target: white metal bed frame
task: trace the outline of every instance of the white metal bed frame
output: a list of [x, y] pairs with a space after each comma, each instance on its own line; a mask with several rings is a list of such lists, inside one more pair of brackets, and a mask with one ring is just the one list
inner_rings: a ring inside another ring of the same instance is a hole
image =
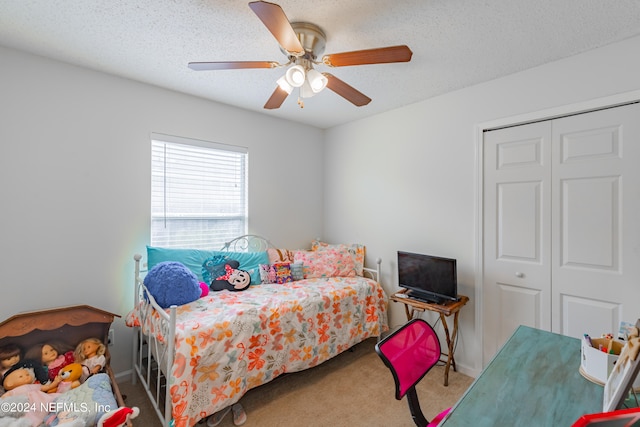
[[[166, 378], [166, 373], [170, 372], [174, 362], [176, 317], [177, 305], [169, 306], [168, 312], [160, 307], [144, 285], [140, 273], [146, 271], [141, 269], [142, 254], [135, 254], [134, 289], [135, 287], [134, 302], [136, 308], [142, 301], [144, 309], [139, 311], [141, 324], [145, 324], [147, 316], [151, 316], [155, 310], [163, 320], [161, 329], [161, 335], [168, 338], [166, 344], [157, 340], [155, 336], [145, 335], [140, 327], [134, 327], [133, 350], [133, 364], [132, 383], [136, 384], [139, 378], [159, 418], [165, 427], [172, 427], [172, 409], [169, 383]], [[233, 239], [223, 245], [222, 251], [233, 252], [253, 252], [264, 251], [274, 247], [269, 240], [259, 235], [247, 234]], [[376, 258], [376, 268], [364, 268], [364, 276], [379, 282], [380, 278], [381, 258]]]

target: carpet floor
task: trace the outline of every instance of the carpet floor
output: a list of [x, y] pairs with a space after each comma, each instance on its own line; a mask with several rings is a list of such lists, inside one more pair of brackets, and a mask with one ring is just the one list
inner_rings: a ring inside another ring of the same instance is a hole
[[[300, 372], [285, 375], [246, 393], [240, 400], [247, 414], [246, 427], [276, 427], [292, 425], [304, 427], [352, 427], [365, 426], [369, 427], [414, 426], [406, 400], [396, 401], [392, 375], [374, 351], [376, 339], [369, 339], [355, 346], [351, 349], [316, 367]], [[444, 366], [435, 366], [418, 385], [418, 393], [422, 409], [426, 417], [430, 419], [456, 402], [471, 384], [474, 379], [450, 370], [448, 387], [443, 386]], [[126, 405], [140, 407], [142, 413], [134, 422], [135, 426], [149, 427], [162, 426], [139, 383], [135, 386], [128, 382], [121, 382], [119, 386], [123, 394], [127, 395]], [[223, 427], [233, 427], [233, 418], [230, 412], [218, 426]]]

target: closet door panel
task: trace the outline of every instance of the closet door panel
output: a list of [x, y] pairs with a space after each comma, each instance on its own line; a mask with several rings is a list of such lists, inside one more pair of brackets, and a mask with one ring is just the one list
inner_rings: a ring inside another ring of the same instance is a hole
[[542, 218], [540, 202], [541, 197], [542, 185], [538, 180], [530, 182], [521, 182], [501, 183], [497, 184], [497, 205], [498, 217], [496, 222], [497, 232], [497, 259], [538, 263], [541, 259], [539, 236]]
[[484, 360], [488, 361], [520, 324], [550, 330], [550, 319], [550, 206], [550, 151], [551, 129], [549, 123], [539, 123], [529, 125], [493, 131], [485, 133], [484, 162], [484, 233], [485, 237], [484, 256], [483, 309]]
[[544, 296], [542, 290], [519, 286], [515, 286], [505, 283], [497, 283], [498, 313], [496, 313], [502, 321], [498, 325], [498, 330], [493, 332], [497, 336], [504, 342], [511, 336], [516, 328], [520, 325], [541, 325], [543, 322], [540, 316], [546, 311], [542, 310], [541, 301]]
[[618, 239], [620, 234], [618, 217], [620, 217], [619, 186], [620, 177], [605, 177], [595, 178], [566, 179], [561, 182], [560, 198], [562, 202], [559, 229], [561, 230], [560, 243], [562, 250], [559, 261], [560, 267], [570, 267], [604, 271], [612, 271], [619, 272], [620, 268], [619, 262]]
[[586, 332], [596, 335], [617, 331], [620, 320], [633, 321], [640, 317], [640, 237], [639, 221], [640, 215], [640, 142], [640, 108], [637, 104], [553, 120], [552, 209], [552, 288], [553, 332], [579, 337]]
[[[561, 325], [565, 335], [576, 337], [582, 337], [585, 332], [597, 337], [610, 327], [613, 332], [617, 331], [618, 326], [616, 322], [621, 318], [620, 310], [622, 308], [620, 304], [576, 296], [568, 295], [563, 295], [560, 302], [562, 314]], [[577, 322], [572, 319], [581, 319], [582, 324]]]

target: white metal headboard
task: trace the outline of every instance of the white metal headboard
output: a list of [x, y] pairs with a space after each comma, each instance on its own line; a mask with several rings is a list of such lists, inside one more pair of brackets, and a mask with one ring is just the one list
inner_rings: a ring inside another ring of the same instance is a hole
[[238, 252], [260, 252], [265, 251], [269, 248], [274, 248], [275, 246], [267, 239], [261, 236], [252, 234], [248, 234], [237, 237], [230, 241], [225, 243], [221, 251]]

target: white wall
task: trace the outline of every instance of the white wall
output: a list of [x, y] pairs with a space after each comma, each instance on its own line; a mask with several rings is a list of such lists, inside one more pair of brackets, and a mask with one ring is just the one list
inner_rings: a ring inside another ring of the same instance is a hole
[[[459, 293], [470, 296], [471, 302], [460, 312], [461, 332], [455, 359], [462, 370], [474, 375], [481, 369], [480, 327], [475, 324], [479, 313], [478, 284], [475, 277], [477, 266], [477, 189], [476, 126], [485, 122], [554, 108], [640, 89], [640, 36], [579, 55], [362, 120], [327, 130], [325, 149], [325, 239], [331, 242], [361, 242], [366, 244], [369, 264], [377, 257], [383, 258], [383, 284], [389, 293], [397, 290], [396, 250], [405, 250], [457, 258], [458, 266]], [[397, 325], [406, 320], [400, 304], [391, 303], [391, 325]]]
[[[282, 246], [303, 247], [322, 233], [323, 157], [322, 153], [323, 131], [218, 104], [7, 49], [0, 48], [0, 248], [0, 283], [4, 291], [0, 303], [0, 321], [19, 312], [67, 305], [88, 304], [124, 316], [133, 306], [133, 253], [142, 252], [149, 240], [150, 184], [150, 133], [155, 132], [248, 147], [250, 167], [249, 184], [249, 231], [268, 236]], [[121, 318], [115, 322], [115, 346], [111, 349], [113, 369], [117, 373], [130, 369], [132, 336]], [[289, 138], [293, 134], [302, 134], [305, 138]]]

